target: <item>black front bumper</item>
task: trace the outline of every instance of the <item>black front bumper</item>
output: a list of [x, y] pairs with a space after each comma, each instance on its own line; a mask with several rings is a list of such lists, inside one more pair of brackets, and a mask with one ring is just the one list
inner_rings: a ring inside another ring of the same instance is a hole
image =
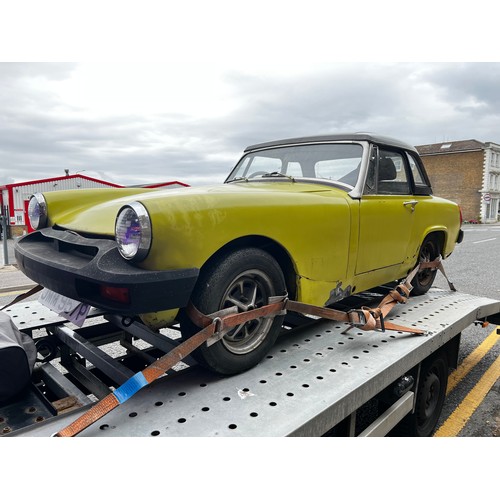
[[[108, 311], [128, 315], [180, 308], [187, 304], [199, 273], [197, 268], [163, 271], [146, 270], [136, 267], [121, 257], [114, 240], [86, 238], [73, 232], [46, 228], [22, 237], [15, 245], [15, 256], [19, 267], [27, 277], [48, 289], [65, 296]], [[101, 286], [127, 289], [128, 301], [124, 303], [101, 296]]]

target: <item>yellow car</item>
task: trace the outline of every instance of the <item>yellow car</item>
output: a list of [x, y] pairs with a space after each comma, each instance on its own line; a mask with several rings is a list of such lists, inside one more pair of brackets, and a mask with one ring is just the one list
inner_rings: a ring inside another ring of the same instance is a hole
[[[429, 180], [415, 148], [394, 139], [366, 134], [344, 134], [283, 140], [250, 146], [221, 186], [171, 189], [106, 189], [35, 194], [29, 204], [30, 223], [37, 230], [19, 240], [15, 249], [18, 265], [29, 278], [60, 295], [138, 320], [155, 330], [179, 322], [183, 336], [189, 337], [199, 330], [184, 312], [190, 300], [205, 315], [234, 305], [242, 312], [267, 304], [269, 297], [288, 294], [289, 298], [312, 305], [329, 306], [346, 297], [405, 277], [419, 262], [448, 257], [462, 237], [460, 209], [455, 203], [433, 196]], [[235, 328], [213, 345], [202, 345], [195, 353], [201, 363], [218, 373], [231, 374], [246, 370], [258, 363], [274, 344], [282, 325], [283, 316], [255, 320]], [[413, 279], [413, 294], [425, 294], [434, 281], [435, 271], [426, 269]]]

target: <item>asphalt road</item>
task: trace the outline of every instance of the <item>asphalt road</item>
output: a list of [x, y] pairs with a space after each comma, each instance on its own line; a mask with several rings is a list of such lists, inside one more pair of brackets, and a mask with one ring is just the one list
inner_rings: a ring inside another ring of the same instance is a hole
[[[471, 326], [462, 332], [460, 355], [461, 367], [450, 375], [450, 380], [458, 376], [456, 386], [447, 396], [437, 430], [437, 435], [468, 437], [500, 437], [500, 383], [498, 362], [500, 357], [500, 337], [494, 324], [487, 327]], [[500, 300], [500, 225], [472, 225], [464, 227], [465, 235], [464, 240], [456, 249], [452, 256], [444, 262], [445, 271], [459, 292]], [[439, 273], [434, 285], [446, 289], [448, 285], [445, 279]], [[0, 294], [0, 306], [9, 302], [15, 293]], [[9, 263], [14, 264], [13, 254], [9, 250]], [[5, 262], [0, 254], [0, 266]]]
[[[437, 431], [444, 430], [443, 435], [454, 435], [472, 437], [500, 437], [500, 384], [498, 362], [500, 355], [500, 337], [494, 324], [487, 327], [472, 326], [464, 330], [462, 334], [459, 363], [471, 369], [458, 384], [447, 396]], [[500, 226], [471, 225], [464, 227], [465, 234], [463, 242], [457, 246], [455, 252], [444, 263], [446, 274], [460, 292], [500, 300]], [[445, 279], [440, 275], [436, 277], [435, 285], [446, 289], [447, 284]], [[456, 375], [452, 373], [450, 379]]]

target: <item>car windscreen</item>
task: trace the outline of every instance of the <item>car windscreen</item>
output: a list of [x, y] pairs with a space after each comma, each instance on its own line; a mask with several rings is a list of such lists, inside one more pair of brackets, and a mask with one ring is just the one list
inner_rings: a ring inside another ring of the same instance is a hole
[[302, 178], [326, 180], [354, 187], [358, 177], [363, 151], [361, 144], [334, 143], [336, 144], [314, 144], [279, 147], [251, 152], [243, 157], [228, 177], [226, 182], [241, 180], [266, 179], [273, 177], [291, 177], [298, 180]]

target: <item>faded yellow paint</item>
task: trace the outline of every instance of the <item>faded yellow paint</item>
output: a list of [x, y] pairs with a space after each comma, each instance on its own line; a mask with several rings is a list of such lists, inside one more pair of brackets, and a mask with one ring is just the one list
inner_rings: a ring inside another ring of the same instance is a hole
[[170, 326], [176, 322], [176, 317], [178, 313], [179, 309], [172, 309], [174, 310], [160, 311], [151, 313], [143, 314], [140, 316], [143, 322], [152, 329], [157, 330]]
[[64, 228], [77, 230], [82, 233], [88, 233], [96, 235], [108, 235], [113, 237], [115, 220], [118, 211], [130, 198], [130, 202], [151, 190], [138, 188], [106, 188], [102, 189], [94, 189], [62, 191], [58, 191], [43, 193], [48, 205], [48, 226], [57, 225]]
[[[346, 289], [350, 287], [357, 292], [403, 277], [416, 262], [417, 251], [425, 235], [437, 229], [453, 235], [446, 242], [446, 254], [453, 249], [459, 224], [457, 205], [427, 196], [421, 196], [414, 212], [402, 204], [410, 197], [396, 196], [365, 197], [362, 201], [351, 199], [345, 191], [326, 185], [298, 182], [239, 182], [206, 188], [184, 188], [171, 190], [131, 189], [107, 189], [46, 193], [51, 224], [91, 235], [114, 237], [115, 218], [122, 205], [139, 200], [146, 208], [152, 220], [153, 243], [148, 258], [138, 265], [146, 269], [161, 270], [201, 267], [219, 250], [241, 238], [252, 237], [278, 245], [289, 255], [296, 274], [297, 300], [323, 306], [335, 288]], [[176, 310], [148, 315], [148, 323], [165, 324], [174, 320]], [[433, 225], [438, 208], [440, 225]]]

